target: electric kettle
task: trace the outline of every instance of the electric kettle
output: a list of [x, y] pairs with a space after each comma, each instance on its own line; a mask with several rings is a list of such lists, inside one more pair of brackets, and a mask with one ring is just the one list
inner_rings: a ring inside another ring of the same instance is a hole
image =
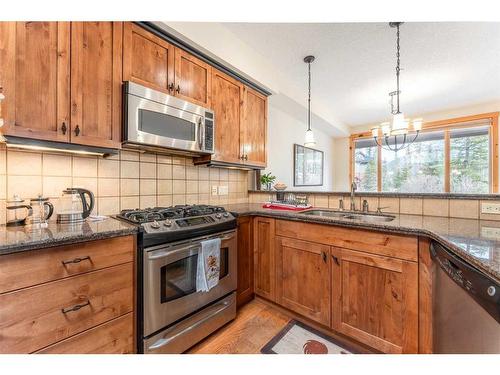
[[63, 191], [59, 201], [60, 207], [59, 213], [57, 215], [57, 223], [75, 223], [84, 221], [91, 213], [94, 207], [95, 201], [94, 194], [89, 190], [81, 188], [68, 188]]

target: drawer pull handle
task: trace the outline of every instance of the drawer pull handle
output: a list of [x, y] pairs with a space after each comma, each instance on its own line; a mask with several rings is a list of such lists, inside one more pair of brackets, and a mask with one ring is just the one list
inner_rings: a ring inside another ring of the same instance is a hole
[[81, 261], [88, 260], [90, 261], [90, 256], [86, 256], [84, 257], [78, 257], [74, 259], [60, 262], [64, 265], [71, 264], [73, 264], [80, 263]]
[[61, 310], [63, 314], [65, 314], [71, 312], [77, 311], [86, 306], [88, 306], [90, 305], [90, 301], [88, 299], [86, 302], [82, 304], [78, 304], [70, 308], [62, 308]]

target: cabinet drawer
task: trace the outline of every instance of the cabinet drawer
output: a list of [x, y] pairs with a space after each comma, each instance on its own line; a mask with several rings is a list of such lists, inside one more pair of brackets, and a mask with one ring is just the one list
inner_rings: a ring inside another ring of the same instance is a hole
[[10, 291], [92, 271], [133, 261], [135, 245], [135, 236], [130, 236], [87, 242], [41, 250], [31, 251], [7, 255], [0, 257], [0, 294]]
[[133, 287], [134, 273], [133, 262], [53, 282], [0, 295], [0, 353], [27, 353], [35, 351], [129, 312], [133, 311]]
[[123, 316], [106, 323], [43, 349], [37, 352], [43, 354], [127, 354], [134, 353], [133, 326], [134, 322], [133, 313], [129, 313]]
[[383, 255], [396, 258], [413, 261], [417, 261], [417, 257], [418, 241], [417, 237], [394, 234], [390, 234], [382, 232], [347, 228], [317, 224], [311, 224], [299, 222], [280, 220], [276, 220], [276, 235], [304, 240], [349, 249], [358, 250], [369, 253]]

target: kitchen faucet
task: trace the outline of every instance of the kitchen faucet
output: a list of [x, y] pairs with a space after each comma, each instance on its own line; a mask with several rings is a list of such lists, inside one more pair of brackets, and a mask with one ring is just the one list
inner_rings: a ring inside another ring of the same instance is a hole
[[350, 199], [350, 209], [351, 211], [355, 211], [356, 208], [354, 199], [356, 188], [357, 190], [357, 185], [354, 180], [351, 184]]

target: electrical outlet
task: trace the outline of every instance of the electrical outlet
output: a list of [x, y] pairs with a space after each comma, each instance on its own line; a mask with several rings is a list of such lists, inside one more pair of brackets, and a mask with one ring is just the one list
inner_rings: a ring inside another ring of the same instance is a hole
[[498, 239], [500, 236], [500, 228], [488, 227], [481, 227], [481, 237], [496, 239]]
[[500, 204], [498, 203], [481, 202], [481, 213], [488, 214], [500, 214]]
[[228, 186], [219, 186], [218, 189], [219, 195], [228, 195]]
[[214, 196], [218, 195], [218, 186], [212, 186], [211, 189], [211, 195]]

